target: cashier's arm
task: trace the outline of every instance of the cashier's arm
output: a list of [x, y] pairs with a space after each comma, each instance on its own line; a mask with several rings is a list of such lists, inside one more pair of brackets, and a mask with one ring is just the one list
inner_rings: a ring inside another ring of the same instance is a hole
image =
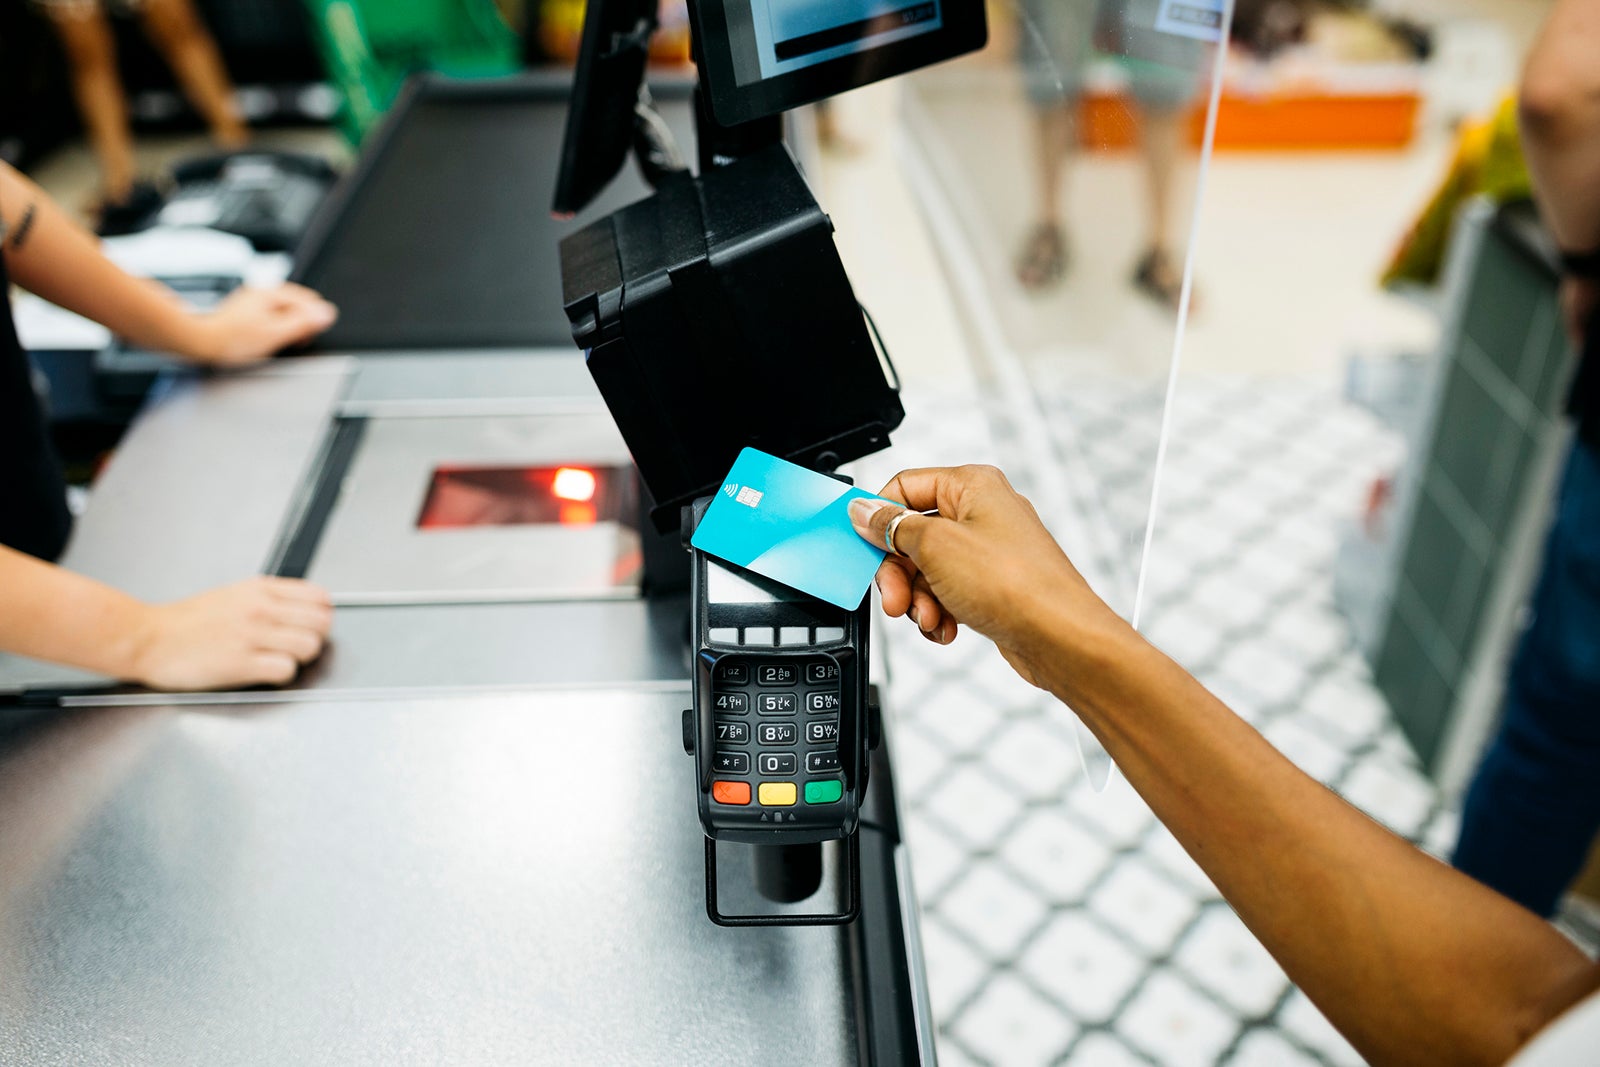
[[[1555, 1016], [1600, 986], [1600, 970], [1542, 919], [1416, 849], [1304, 774], [1184, 670], [1144, 640], [1092, 592], [1022, 496], [992, 467], [906, 471], [887, 484], [882, 495], [936, 515], [908, 515], [894, 537], [904, 556], [890, 556], [877, 575], [884, 609], [891, 616], [907, 615], [928, 639], [943, 645], [956, 637], [957, 621], [990, 637], [1019, 674], [1067, 702], [1102, 742], [1120, 769], [1288, 973], [1372, 1064], [1501, 1064]], [[863, 537], [882, 546], [887, 524], [902, 508], [857, 503], [851, 515]]]
[[0, 248], [13, 281], [35, 294], [101, 324], [137, 346], [176, 354], [202, 364], [241, 365], [266, 359], [282, 349], [311, 340], [334, 322], [336, 310], [310, 289], [295, 285], [240, 289], [206, 313], [190, 312], [169, 290], [154, 281], [132, 277], [103, 255], [96, 238], [67, 217], [39, 188], [8, 165], [0, 161], [0, 219], [6, 223]]
[[255, 578], [167, 604], [149, 604], [70, 571], [0, 545], [0, 651], [51, 661], [164, 690], [196, 690], [287, 683], [301, 666], [321, 653], [333, 614], [326, 592], [306, 582], [276, 578]]

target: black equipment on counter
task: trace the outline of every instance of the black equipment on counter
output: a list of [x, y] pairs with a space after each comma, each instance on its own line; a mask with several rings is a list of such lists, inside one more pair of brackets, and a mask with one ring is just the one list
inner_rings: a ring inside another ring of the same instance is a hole
[[242, 151], [189, 160], [176, 165], [171, 173], [175, 187], [147, 224], [204, 226], [246, 237], [258, 251], [289, 251], [295, 247], [323, 199], [339, 177], [337, 171], [323, 158], [298, 153]]
[[[685, 713], [685, 747], [696, 759], [700, 820], [706, 833], [707, 911], [721, 925], [819, 925], [852, 922], [860, 910], [858, 822], [865, 791], [870, 748], [877, 744], [868, 684], [869, 598], [849, 612], [692, 549], [693, 709]], [[843, 897], [832, 911], [727, 914], [718, 898], [717, 845], [719, 841], [765, 846], [757, 856], [756, 881], [761, 896], [784, 905], [806, 900], [818, 890], [822, 873], [820, 844], [839, 840], [845, 844]], [[691, 536], [709, 501], [703, 499], [685, 511], [685, 539]]]
[[822, 471], [883, 449], [905, 415], [896, 391], [886, 378], [870, 333], [833, 243], [831, 227], [784, 146], [776, 145], [697, 178], [681, 173], [664, 182], [654, 196], [623, 209], [562, 241], [563, 282], [574, 338], [588, 353], [588, 364], [653, 498], [652, 519], [663, 532], [679, 525], [679, 508], [715, 490], [741, 448], [748, 445]]
[[[750, 446], [824, 473], [886, 447], [905, 414], [833, 242], [833, 229], [783, 142], [782, 110], [980, 47], [986, 35], [982, 0], [920, 0], [889, 17], [850, 17], [849, 4], [803, 5], [768, 12], [765, 0], [690, 0], [700, 81], [696, 90], [697, 177], [680, 161], [642, 83], [656, 0], [590, 0], [552, 213], [562, 218], [587, 206], [622, 168], [630, 142], [654, 194], [592, 223], [561, 241], [563, 301], [575, 341], [638, 467], [657, 530], [691, 532], [742, 448]], [[696, 758], [697, 807], [706, 836], [707, 912], [721, 925], [849, 924], [861, 911], [860, 811], [874, 726], [868, 698], [869, 599], [846, 612], [691, 551], [693, 706], [684, 716], [684, 745]], [[743, 913], [724, 911], [718, 861], [720, 844], [750, 850], [753, 874]], [[752, 40], [752, 17], [789, 35], [777, 41]], [[794, 907], [832, 892], [833, 905], [802, 913]], [[822, 887], [830, 855], [838, 876]]]

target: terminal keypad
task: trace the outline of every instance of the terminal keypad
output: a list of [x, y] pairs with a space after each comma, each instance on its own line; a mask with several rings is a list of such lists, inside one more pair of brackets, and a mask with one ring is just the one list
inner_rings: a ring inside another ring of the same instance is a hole
[[842, 797], [840, 742], [842, 695], [840, 665], [829, 656], [773, 658], [737, 655], [724, 657], [713, 671], [711, 700], [715, 715], [715, 749], [711, 756], [713, 784], [712, 800], [720, 805], [749, 808], [778, 823], [797, 820], [807, 808], [838, 803]]

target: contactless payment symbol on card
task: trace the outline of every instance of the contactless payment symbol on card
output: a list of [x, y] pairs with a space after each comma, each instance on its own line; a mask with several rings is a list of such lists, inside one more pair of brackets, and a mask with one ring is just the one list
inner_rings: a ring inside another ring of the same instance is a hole
[[847, 509], [850, 499], [873, 496], [837, 480], [750, 448], [743, 449], [690, 541], [695, 548], [850, 611], [860, 604], [885, 553], [862, 539], [850, 524]]

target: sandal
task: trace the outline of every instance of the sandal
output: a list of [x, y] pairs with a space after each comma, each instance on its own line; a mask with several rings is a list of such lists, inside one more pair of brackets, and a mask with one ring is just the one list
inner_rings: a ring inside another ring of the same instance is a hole
[[1065, 273], [1066, 257], [1065, 241], [1060, 228], [1054, 223], [1039, 223], [1032, 229], [1016, 261], [1016, 277], [1023, 287], [1031, 291], [1041, 290], [1059, 281]]
[[[1159, 248], [1151, 248], [1140, 260], [1133, 277], [1133, 285], [1140, 291], [1170, 311], [1177, 312], [1182, 298], [1182, 272], [1175, 270], [1165, 251]], [[1195, 302], [1191, 294], [1191, 306]]]

